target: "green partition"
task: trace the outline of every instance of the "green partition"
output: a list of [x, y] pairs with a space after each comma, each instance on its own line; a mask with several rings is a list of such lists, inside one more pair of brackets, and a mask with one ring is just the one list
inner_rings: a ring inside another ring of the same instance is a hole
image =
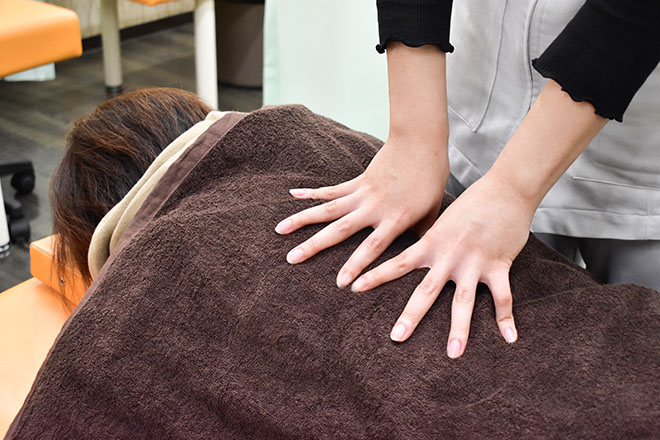
[[339, 121], [351, 128], [369, 133], [385, 141], [388, 131], [388, 110], [386, 56], [378, 54], [375, 49], [378, 39], [376, 0], [266, 0], [264, 24], [264, 64], [263, 93], [265, 105], [300, 103], [314, 111]]

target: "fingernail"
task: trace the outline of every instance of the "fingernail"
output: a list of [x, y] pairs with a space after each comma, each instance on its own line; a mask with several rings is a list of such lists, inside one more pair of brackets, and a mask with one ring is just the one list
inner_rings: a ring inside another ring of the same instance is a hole
[[359, 292], [363, 289], [365, 288], [366, 282], [364, 279], [360, 278], [359, 279], [355, 281], [352, 285], [351, 290], [354, 292]]
[[350, 274], [346, 272], [346, 273], [341, 274], [338, 278], [337, 285], [339, 288], [343, 288], [347, 286], [351, 281], [352, 278]]
[[461, 353], [461, 345], [460, 341], [456, 339], [452, 339], [449, 343], [448, 346], [447, 353], [449, 357], [453, 359], [459, 357]]
[[289, 191], [292, 196], [297, 197], [301, 197], [305, 195], [306, 193], [306, 189], [290, 189]]
[[300, 248], [296, 248], [288, 253], [287, 258], [287, 262], [291, 264], [293, 264], [297, 263], [301, 261], [303, 257], [303, 250]]
[[511, 343], [515, 342], [517, 338], [516, 337], [515, 331], [511, 328], [509, 327], [504, 330], [504, 337], [507, 343]]
[[276, 226], [275, 231], [280, 234], [284, 234], [290, 231], [290, 230], [292, 226], [292, 221], [288, 219], [282, 221]]
[[406, 332], [406, 328], [404, 324], [400, 323], [397, 323], [393, 328], [391, 332], [390, 338], [393, 340], [398, 342], [403, 340], [404, 336]]

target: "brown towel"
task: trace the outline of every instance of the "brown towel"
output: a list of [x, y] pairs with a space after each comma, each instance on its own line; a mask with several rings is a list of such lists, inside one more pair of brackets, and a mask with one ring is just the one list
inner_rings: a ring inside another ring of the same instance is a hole
[[[317, 224], [291, 236], [278, 236], [273, 230], [278, 221], [312, 203], [292, 200], [288, 188], [325, 185], [350, 179], [362, 171], [381, 143], [298, 106], [263, 109], [245, 117], [220, 138], [222, 119], [208, 130], [167, 173], [140, 213], [57, 340], [7, 438], [12, 439], [146, 439], [317, 438], [321, 439], [514, 438], [651, 438], [660, 436], [660, 294], [634, 285], [603, 286], [532, 237], [510, 270], [520, 340], [506, 345], [495, 326], [493, 303], [485, 287], [480, 288], [475, 307], [469, 347], [462, 359], [450, 360], [445, 353], [453, 285], [447, 286], [410, 341], [400, 344], [389, 341], [389, 330], [425, 271], [417, 271], [368, 293], [356, 294], [335, 287], [336, 272], [369, 231], [365, 231], [304, 263], [293, 267], [285, 262], [286, 251], [322, 227]], [[383, 258], [393, 257], [415, 239], [408, 233], [394, 243]]]

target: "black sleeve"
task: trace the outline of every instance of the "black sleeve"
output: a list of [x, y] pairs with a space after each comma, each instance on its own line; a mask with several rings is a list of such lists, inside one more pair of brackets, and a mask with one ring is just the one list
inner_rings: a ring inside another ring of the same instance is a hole
[[411, 47], [417, 47], [427, 44], [437, 45], [445, 52], [453, 52], [453, 47], [449, 42], [449, 34], [452, 4], [452, 0], [377, 0], [380, 42], [375, 49], [380, 53], [384, 52], [388, 43], [395, 41], [399, 41]]
[[[543, 76], [555, 80], [576, 101], [586, 101], [594, 105], [597, 115], [622, 122], [623, 114], [635, 94], [660, 61], [660, 0], [588, 0], [566, 27], [541, 56], [532, 62], [535, 69]], [[660, 116], [660, 98], [657, 105]]]

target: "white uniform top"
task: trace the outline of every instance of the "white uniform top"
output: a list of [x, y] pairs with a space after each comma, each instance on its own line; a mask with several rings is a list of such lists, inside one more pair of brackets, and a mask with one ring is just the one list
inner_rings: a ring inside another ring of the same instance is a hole
[[[447, 79], [450, 131], [449, 155], [452, 173], [462, 185], [467, 187], [487, 172], [528, 111], [547, 80], [531, 67], [531, 59], [538, 58], [581, 7], [585, 0], [462, 0], [454, 2], [450, 42], [457, 48], [447, 59]], [[532, 228], [534, 232], [552, 233], [576, 237], [605, 238], [632, 240], [660, 240], [660, 67], [655, 69], [635, 97], [624, 115], [624, 123], [610, 121], [544, 198], [533, 219]], [[547, 149], [553, 148], [552, 139], [546, 139]]]

